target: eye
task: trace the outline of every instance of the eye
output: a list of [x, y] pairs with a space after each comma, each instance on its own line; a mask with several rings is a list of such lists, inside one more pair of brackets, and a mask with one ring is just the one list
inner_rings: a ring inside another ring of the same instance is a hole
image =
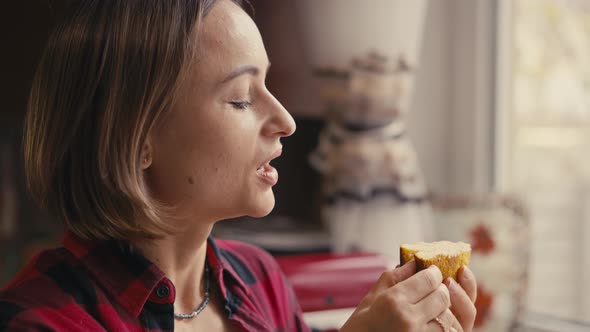
[[231, 104], [234, 109], [239, 110], [246, 110], [252, 105], [251, 102], [247, 101], [232, 101], [228, 103]]

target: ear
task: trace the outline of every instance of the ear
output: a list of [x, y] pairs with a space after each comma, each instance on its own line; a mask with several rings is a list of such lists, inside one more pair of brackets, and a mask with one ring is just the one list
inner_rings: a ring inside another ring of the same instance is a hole
[[148, 169], [151, 166], [152, 162], [152, 145], [149, 139], [143, 144], [141, 152], [140, 155], [140, 161], [141, 169], [144, 170]]

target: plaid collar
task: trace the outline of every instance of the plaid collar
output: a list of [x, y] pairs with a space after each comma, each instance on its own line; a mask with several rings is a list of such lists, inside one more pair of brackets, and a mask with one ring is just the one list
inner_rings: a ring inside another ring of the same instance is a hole
[[[132, 251], [129, 246], [124, 245], [120, 242], [112, 240], [98, 241], [90, 241], [79, 238], [71, 232], [67, 232], [62, 241], [63, 246], [76, 257], [94, 280], [98, 287], [102, 288], [108, 296], [114, 299], [134, 317], [138, 317], [146, 303], [150, 298], [159, 284], [168, 280], [165, 274], [154, 264], [139, 253]], [[228, 300], [228, 290], [236, 287], [241, 288], [244, 294], [250, 295], [250, 291], [233, 267], [227, 255], [216, 246], [214, 238], [210, 237], [207, 240], [207, 261], [226, 301]]]

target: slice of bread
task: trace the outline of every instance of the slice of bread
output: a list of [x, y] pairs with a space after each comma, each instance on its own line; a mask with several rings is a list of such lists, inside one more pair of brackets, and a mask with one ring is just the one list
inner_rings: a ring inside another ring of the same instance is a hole
[[449, 277], [457, 280], [457, 273], [462, 266], [469, 265], [471, 253], [471, 245], [463, 242], [458, 242], [440, 241], [428, 243], [424, 242], [419, 242], [411, 244], [403, 244], [400, 248], [400, 260], [402, 265], [414, 258], [416, 262], [417, 271], [425, 269], [432, 265], [436, 265], [441, 270], [444, 280]]

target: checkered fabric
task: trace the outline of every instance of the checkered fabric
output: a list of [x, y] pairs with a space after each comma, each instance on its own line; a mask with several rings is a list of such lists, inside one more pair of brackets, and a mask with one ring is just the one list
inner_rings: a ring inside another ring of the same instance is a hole
[[[175, 287], [158, 267], [139, 254], [114, 241], [85, 241], [68, 232], [63, 241], [63, 247], [42, 252], [25, 267], [0, 293], [0, 331], [174, 331], [173, 305], [175, 298]], [[227, 318], [234, 321], [245, 331], [310, 331], [302, 319], [301, 309], [290, 286], [272, 256], [261, 249], [244, 243], [208, 238], [207, 261], [213, 272], [214, 283], [224, 298]]]

